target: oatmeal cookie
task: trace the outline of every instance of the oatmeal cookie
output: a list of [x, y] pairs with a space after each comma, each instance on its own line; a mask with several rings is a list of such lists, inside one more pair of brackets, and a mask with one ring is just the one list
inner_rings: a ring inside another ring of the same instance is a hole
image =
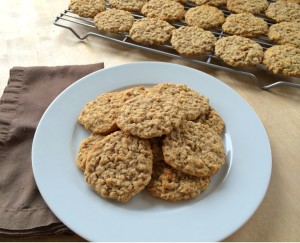
[[206, 31], [201, 28], [197, 27], [186, 26], [182, 26], [174, 31], [172, 36], [171, 39], [171, 43], [174, 49], [176, 49], [181, 55], [188, 56], [192, 56], [199, 55], [212, 50], [216, 41], [217, 41], [216, 37], [209, 31]]
[[95, 133], [103, 133], [107, 134], [118, 130], [116, 123], [116, 119], [119, 113], [120, 108], [126, 100], [130, 99], [136, 96], [138, 96], [146, 92], [145, 88], [141, 86], [123, 91], [103, 94], [98, 97], [94, 100], [87, 103], [84, 108], [79, 115], [78, 122], [82, 125], [87, 129]]
[[71, 0], [69, 7], [71, 11], [81, 17], [88, 18], [93, 18], [99, 13], [106, 10], [105, 1], [106, 0]]
[[208, 29], [216, 27], [224, 23], [225, 19], [223, 12], [215, 7], [206, 5], [201, 5], [203, 6], [199, 6], [191, 8], [186, 12], [185, 19], [186, 23], [190, 26], [196, 26], [204, 29]]
[[245, 12], [254, 14], [258, 14], [266, 10], [267, 9], [269, 4], [268, 4], [267, 0], [227, 0], [227, 9], [234, 13], [243, 13]]
[[298, 48], [300, 48], [300, 21], [299, 23], [295, 22], [283, 22], [276, 24], [272, 25], [269, 29], [268, 34], [269, 39], [274, 41], [275, 43], [280, 44], [290, 44]]
[[196, 119], [199, 115], [208, 113], [209, 107], [209, 102], [208, 98], [197, 92], [187, 87], [187, 85], [180, 84], [176, 84], [165, 82], [167, 83], [162, 83], [152, 87], [147, 91], [164, 98], [166, 100], [175, 98], [179, 105], [180, 112], [184, 113], [184, 119], [188, 120], [192, 120]]
[[207, 188], [210, 182], [210, 177], [197, 177], [185, 174], [181, 172], [176, 170], [168, 165], [163, 161], [154, 164], [152, 177], [149, 183], [146, 187], [147, 191], [153, 196], [159, 198], [169, 201], [175, 201], [188, 200], [192, 199], [196, 197], [203, 191]]
[[147, 0], [110, 0], [109, 3], [112, 8], [115, 8], [132, 12], [139, 12], [142, 8], [145, 3], [147, 3]]
[[220, 57], [223, 61], [229, 65], [234, 66], [252, 66], [261, 63], [263, 56], [263, 50], [261, 46], [254, 41], [250, 39], [244, 37], [236, 36], [230, 36], [228, 37], [224, 37], [218, 40], [215, 45], [215, 52], [216, 56]]
[[220, 6], [225, 5], [227, 1], [228, 0], [190, 0], [190, 2], [192, 2], [196, 4], [197, 5], [203, 5], [205, 4], [217, 7]]
[[268, 30], [268, 24], [262, 18], [256, 17], [253, 14], [249, 13], [241, 13], [239, 14], [232, 14], [228, 16], [225, 20], [225, 22], [222, 26], [223, 31], [228, 34], [235, 35], [237, 35], [247, 37], [257, 37], [266, 34]]
[[108, 9], [107, 11], [101, 12], [95, 16], [94, 21], [95, 26], [100, 30], [105, 32], [112, 33], [124, 32], [128, 32], [132, 26], [134, 21], [134, 17], [132, 16], [130, 12], [122, 10], [116, 9]]
[[300, 49], [290, 45], [276, 45], [266, 50], [264, 54], [264, 58], [263, 62], [267, 67], [271, 71], [276, 74], [282, 74], [288, 76], [295, 76], [299, 77], [300, 75]]
[[175, 1], [169, 0], [163, 0], [165, 1], [159, 0], [151, 0], [145, 4], [141, 9], [141, 13], [147, 17], [154, 18], [158, 18], [170, 22], [179, 20], [183, 19], [183, 18], [185, 14], [184, 6], [181, 4]]
[[101, 197], [113, 199], [123, 202], [127, 202], [132, 197], [145, 188], [151, 178], [152, 170], [152, 154], [149, 141], [128, 135], [127, 135], [120, 130], [109, 135], [96, 144], [93, 151], [90, 155], [84, 175], [87, 182]]
[[300, 0], [277, 0], [279, 1], [290, 2], [300, 4]]
[[276, 21], [277, 22], [290, 22], [294, 21], [296, 22], [300, 22], [300, 5], [296, 3], [291, 2], [277, 1], [279, 2], [271, 3], [268, 8], [265, 12], [266, 16]]
[[199, 177], [209, 176], [215, 174], [225, 162], [225, 153], [222, 139], [219, 134], [216, 133], [211, 129], [201, 124], [191, 121], [187, 121], [182, 123], [180, 127], [175, 129], [168, 135], [167, 135], [163, 141], [163, 153], [165, 162], [174, 168], [184, 173]]
[[88, 157], [89, 153], [93, 150], [95, 144], [103, 139], [106, 136], [99, 134], [91, 134], [90, 136], [85, 139], [81, 142], [77, 156], [77, 165], [81, 171], [85, 171], [86, 164]]
[[141, 44], [152, 45], [159, 45], [163, 44], [168, 41], [171, 37], [173, 29], [175, 31], [175, 27], [171, 25], [167, 22], [159, 19], [153, 18], [142, 18], [144, 19], [137, 20], [133, 25], [129, 33], [132, 40], [136, 42]]
[[187, 3], [187, 0], [173, 0], [173, 1], [183, 4]]

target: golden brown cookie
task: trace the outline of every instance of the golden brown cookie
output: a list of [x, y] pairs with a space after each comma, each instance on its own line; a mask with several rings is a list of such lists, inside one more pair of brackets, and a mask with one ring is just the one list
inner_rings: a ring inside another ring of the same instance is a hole
[[279, 2], [271, 3], [268, 8], [265, 12], [266, 16], [276, 21], [277, 22], [289, 22], [293, 21], [300, 22], [300, 5], [296, 3], [291, 2], [277, 1]]
[[280, 44], [290, 44], [298, 48], [300, 48], [300, 21], [299, 23], [295, 22], [283, 22], [276, 24], [272, 25], [269, 29], [268, 34], [269, 39], [274, 41], [275, 43]]
[[228, 0], [190, 0], [190, 2], [192, 2], [196, 4], [197, 5], [203, 5], [205, 4], [217, 7], [220, 6], [225, 5], [227, 1]]
[[225, 19], [223, 12], [215, 7], [206, 5], [201, 5], [203, 6], [199, 6], [191, 8], [186, 12], [185, 19], [186, 23], [190, 26], [196, 26], [204, 29], [208, 29], [212, 28], [217, 27], [224, 23]]
[[244, 37], [236, 36], [230, 36], [228, 37], [224, 37], [218, 40], [215, 45], [215, 54], [225, 62], [229, 65], [234, 66], [253, 66], [261, 63], [263, 58], [263, 50], [261, 46], [254, 41], [250, 39]]
[[77, 165], [81, 171], [85, 172], [86, 163], [88, 159], [89, 153], [94, 150], [93, 149], [95, 144], [103, 139], [106, 136], [99, 134], [91, 134], [90, 136], [85, 139], [81, 142], [77, 156]]
[[106, 0], [71, 0], [69, 7], [72, 12], [80, 16], [81, 17], [88, 18], [92, 18], [98, 14], [99, 13], [106, 10], [105, 1]]
[[210, 182], [210, 177], [197, 177], [185, 174], [176, 170], [168, 165], [164, 161], [160, 161], [153, 165], [153, 172], [152, 177], [149, 183], [146, 187], [147, 191], [153, 196], [159, 198], [169, 201], [175, 201], [188, 200], [192, 199], [196, 197], [203, 191], [207, 188]]
[[132, 12], [139, 12], [143, 6], [147, 1], [148, 0], [110, 0], [109, 3], [112, 8], [115, 8]]
[[227, 0], [227, 9], [234, 13], [245, 13], [245, 12], [254, 14], [258, 14], [266, 10], [267, 9], [269, 4], [268, 4], [267, 0]]
[[182, 26], [174, 31], [171, 40], [172, 47], [178, 51], [181, 55], [188, 56], [192, 56], [199, 55], [212, 50], [216, 41], [217, 41], [216, 37], [209, 31], [206, 31], [201, 28], [197, 27], [187, 26]]
[[95, 26], [100, 30], [105, 32], [112, 33], [125, 32], [129, 32], [129, 31], [132, 26], [134, 21], [134, 17], [132, 16], [130, 12], [122, 10], [116, 9], [108, 9], [107, 11], [101, 12], [95, 16], [94, 21]]
[[235, 35], [237, 35], [247, 37], [257, 37], [266, 34], [268, 30], [268, 24], [262, 18], [256, 17], [253, 14], [249, 13], [241, 13], [239, 14], [232, 14], [228, 16], [225, 20], [225, 22], [222, 26], [223, 31], [228, 34]]
[[282, 74], [288, 76], [295, 76], [299, 77], [300, 75], [300, 49], [290, 45], [278, 45], [271, 47], [265, 51], [263, 63], [266, 65], [269, 70], [276, 74]]
[[145, 4], [141, 9], [141, 13], [147, 17], [154, 18], [158, 18], [169, 22], [176, 21], [183, 19], [183, 18], [185, 14], [184, 6], [181, 4], [175, 1], [169, 0], [151, 0]]
[[169, 135], [167, 135], [163, 141], [163, 153], [165, 162], [174, 168], [184, 173], [195, 176], [200, 177], [210, 176], [218, 172], [218, 171], [225, 162], [225, 153], [222, 139], [219, 134], [216, 133], [211, 129], [201, 124], [190, 121], [183, 122], [179, 128], [175, 128]]
[[290, 2], [300, 4], [300, 0], [277, 0], [279, 1]]
[[87, 182], [101, 197], [113, 199], [123, 202], [127, 202], [132, 197], [145, 188], [151, 178], [152, 170], [152, 153], [149, 141], [125, 134], [120, 130], [109, 135], [96, 144], [92, 153], [91, 153], [86, 165], [86, 169], [84, 175]]
[[139, 20], [135, 21], [131, 29], [130, 30], [129, 34], [132, 40], [136, 42], [141, 44], [152, 45], [159, 45], [163, 44], [168, 41], [171, 37], [173, 29], [175, 31], [175, 27], [171, 25], [167, 22], [156, 18], [144, 18]]

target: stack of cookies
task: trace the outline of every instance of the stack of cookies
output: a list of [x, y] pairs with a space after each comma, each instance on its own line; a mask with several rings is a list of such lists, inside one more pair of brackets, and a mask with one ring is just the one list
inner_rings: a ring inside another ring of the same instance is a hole
[[171, 201], [188, 200], [196, 197], [207, 188], [213, 175], [217, 173], [225, 162], [225, 154], [223, 142], [221, 135], [224, 129], [224, 122], [218, 113], [210, 106], [209, 101], [206, 97], [184, 85], [169, 83], [162, 83], [150, 88], [140, 86], [116, 92], [102, 94], [85, 105], [79, 116], [78, 121], [84, 128], [92, 132], [90, 136], [81, 142], [77, 158], [77, 166], [83, 171], [86, 182], [102, 197], [126, 202], [145, 188], [152, 196]]
[[[253, 66], [264, 64], [271, 71], [276, 74], [282, 74], [288, 76], [300, 76], [300, 5], [299, 0], [280, 0], [270, 3], [266, 0], [191, 0], [187, 5], [187, 0], [71, 0], [70, 9], [79, 16], [93, 18], [95, 26], [101, 31], [108, 33], [127, 33], [135, 43], [146, 45], [162, 45], [170, 43], [173, 48], [182, 56], [197, 56], [209, 53], [213, 53], [226, 64], [234, 67]], [[276, 45], [268, 48], [265, 52], [257, 40], [251, 38], [262, 38]], [[224, 11], [226, 6], [230, 13], [225, 19]], [[132, 13], [138, 13], [142, 18], [135, 19]], [[217, 34], [221, 29], [224, 33], [221, 38]], [[267, 18], [262, 18], [262, 14], [266, 14]], [[268, 22], [264, 21], [269, 18]]]

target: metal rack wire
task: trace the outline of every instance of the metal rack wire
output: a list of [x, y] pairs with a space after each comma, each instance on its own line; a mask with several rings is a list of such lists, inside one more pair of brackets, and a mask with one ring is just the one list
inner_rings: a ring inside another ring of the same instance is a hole
[[[266, 90], [279, 86], [286, 86], [300, 88], [300, 78], [288, 77], [280, 75], [276, 75], [270, 72], [261, 64], [255, 67], [248, 67], [238, 68], [229, 66], [213, 54], [213, 51], [196, 57], [185, 57], [178, 54], [170, 44], [148, 46], [140, 44], [134, 42], [127, 33], [110, 34], [99, 31], [95, 26], [92, 19], [84, 18], [78, 16], [68, 9], [63, 11], [60, 15], [55, 18], [54, 25], [68, 29], [79, 39], [83, 40], [90, 36], [99, 37], [111, 41], [134, 47], [173, 58], [177, 58], [194, 63], [230, 72], [238, 73], [249, 77], [253, 80], [259, 88]], [[262, 46], [264, 50], [265, 50], [273, 45], [271, 41], [265, 36], [253, 39]], [[210, 31], [215, 35], [217, 39], [228, 35], [223, 32], [221, 28], [217, 28]], [[271, 82], [264, 84], [259, 76], [259, 75], [263, 70], [263, 73], [268, 72]], [[268, 24], [270, 26], [275, 23], [270, 19], [268, 19], [265, 15], [261, 14], [260, 17], [264, 19]], [[184, 21], [171, 23], [176, 27], [179, 27], [185, 25]], [[222, 10], [225, 16], [228, 16], [230, 13], [224, 6], [219, 9]], [[143, 15], [136, 13], [132, 13], [135, 19], [139, 19], [144, 17]], [[189, 2], [185, 5], [185, 9], [188, 9], [195, 6], [197, 6]], [[107, 2], [107, 8], [109, 8], [109, 4]], [[270, 3], [275, 1], [269, 0]], [[83, 34], [78, 33], [83, 31]]]

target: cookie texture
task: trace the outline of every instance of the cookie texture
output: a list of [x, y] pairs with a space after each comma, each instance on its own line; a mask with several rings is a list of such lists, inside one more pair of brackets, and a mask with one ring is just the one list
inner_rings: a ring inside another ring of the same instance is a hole
[[188, 200], [192, 199], [196, 197], [203, 191], [207, 188], [210, 182], [210, 177], [197, 177], [188, 175], [176, 170], [168, 165], [164, 161], [160, 161], [153, 165], [153, 172], [151, 180], [146, 188], [149, 193], [153, 196], [159, 198], [169, 201], [175, 201]]
[[267, 67], [271, 71], [276, 74], [282, 74], [288, 76], [294, 76], [299, 77], [300, 75], [300, 49], [290, 45], [276, 45], [266, 50], [264, 54], [264, 58], [263, 62]]
[[245, 12], [254, 14], [258, 14], [264, 11], [268, 8], [269, 4], [268, 4], [267, 0], [227, 0], [227, 9], [234, 13], [243, 13]]
[[126, 134], [120, 131], [118, 131], [109, 135], [100, 141], [95, 147], [88, 161], [84, 174], [86, 181], [98, 194], [104, 198], [108, 198], [117, 200], [121, 202], [126, 202], [140, 191], [143, 190], [150, 180], [152, 172], [152, 154], [149, 142]]
[[276, 21], [277, 22], [290, 22], [294, 21], [296, 22], [300, 22], [300, 5], [296, 3], [292, 2], [278, 1], [270, 4], [268, 8], [265, 12], [266, 16]]
[[92, 18], [98, 14], [98, 13], [106, 10], [105, 1], [106, 0], [71, 0], [69, 7], [72, 12], [80, 16], [81, 17], [88, 18]]
[[212, 175], [218, 172], [218, 171], [225, 162], [225, 153], [222, 139], [220, 135], [200, 124], [192, 121], [186, 121], [188, 122], [183, 122], [179, 128], [175, 128], [169, 135], [167, 135], [163, 141], [163, 153], [165, 162], [174, 168], [184, 173], [199, 177], [203, 177]]
[[105, 136], [100, 134], [91, 134], [90, 136], [85, 139], [81, 142], [77, 156], [77, 166], [78, 166], [80, 170], [84, 172], [89, 155], [90, 152], [93, 151], [95, 144], [102, 140]]
[[78, 118], [78, 122], [82, 125], [87, 129], [95, 133], [100, 133], [107, 134], [118, 130], [116, 123], [116, 119], [119, 113], [121, 107], [125, 101], [134, 97], [142, 94], [146, 92], [145, 87], [139, 86], [134, 88], [119, 92], [106, 93], [101, 95], [94, 100], [86, 104], [84, 108], [81, 112]]
[[177, 104], [179, 107], [180, 111], [183, 115], [185, 120], [192, 120], [196, 119], [199, 115], [208, 113], [209, 107], [209, 102], [208, 98], [197, 92], [187, 87], [187, 85], [177, 84], [166, 82], [157, 85], [148, 90], [148, 93], [160, 96], [162, 99], [167, 100], [172, 99], [170, 100], [176, 99]]
[[300, 21], [299, 23], [295, 22], [283, 22], [276, 24], [272, 25], [269, 29], [268, 34], [269, 39], [274, 41], [275, 43], [280, 44], [289, 44], [294, 46], [298, 48], [300, 48]]
[[216, 7], [221, 6], [226, 4], [227, 0], [192, 0], [189, 2], [192, 2], [196, 4], [197, 5], [205, 5], [203, 4], [214, 6]]
[[148, 138], [159, 137], [163, 135], [168, 134], [176, 127], [180, 125], [183, 118], [183, 114], [180, 110], [180, 107], [178, 103], [175, 98], [169, 97], [162, 97], [156, 94], [149, 94], [142, 97], [136, 97], [129, 100], [125, 102], [119, 115], [116, 122], [118, 126], [124, 131], [133, 135], [143, 138]]
[[169, 0], [162, 0], [164, 1], [158, 0], [151, 0], [145, 4], [141, 9], [141, 13], [147, 17], [156, 18], [171, 22], [183, 19], [183, 18], [185, 14], [184, 6], [181, 4], [175, 1]]
[[171, 25], [167, 22], [166, 21], [155, 18], [145, 18], [135, 21], [131, 29], [130, 30], [129, 34], [132, 40], [138, 43], [142, 44], [151, 45], [155, 45], [153, 44], [159, 45], [163, 44], [168, 41], [171, 37], [172, 33], [175, 29], [175, 27]]
[[277, 1], [290, 2], [300, 4], [300, 0], [279, 0]]
[[225, 20], [225, 22], [222, 26], [222, 29], [225, 33], [233, 35], [237, 35], [247, 37], [257, 37], [266, 34], [268, 30], [268, 23], [261, 18], [257, 17], [250, 13], [241, 13], [239, 14], [232, 14], [228, 16]]
[[212, 50], [216, 41], [217, 41], [216, 37], [209, 31], [206, 31], [201, 28], [197, 27], [187, 26], [182, 26], [174, 31], [172, 36], [171, 39], [171, 43], [174, 49], [176, 49], [181, 55], [188, 56], [192, 56], [199, 55]]
[[134, 21], [134, 17], [132, 16], [130, 12], [122, 10], [116, 9], [109, 9], [96, 15], [94, 19], [94, 23], [97, 28], [102, 31], [110, 33], [126, 32], [130, 32], [129, 31], [132, 26]]
[[110, 0], [109, 3], [112, 8], [115, 8], [132, 12], [139, 12], [143, 6], [147, 1], [148, 0]]
[[203, 6], [199, 6], [191, 8], [186, 12], [185, 19], [187, 25], [199, 27], [204, 29], [208, 29], [212, 28], [217, 27], [224, 23], [225, 19], [223, 12], [215, 7], [206, 5], [201, 5]]
[[229, 65], [234, 66], [251, 66], [256, 65], [262, 62], [263, 56], [263, 50], [261, 46], [254, 41], [250, 39], [244, 37], [236, 36], [231, 36], [227, 37], [224, 37], [218, 40], [215, 45], [215, 54], [225, 62]]

